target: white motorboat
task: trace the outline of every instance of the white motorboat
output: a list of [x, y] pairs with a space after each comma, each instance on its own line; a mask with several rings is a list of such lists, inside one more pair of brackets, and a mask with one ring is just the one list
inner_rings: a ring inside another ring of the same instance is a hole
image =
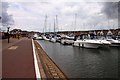
[[108, 47], [112, 44], [110, 42], [104, 39], [102, 40], [103, 39], [99, 40], [98, 41], [103, 44], [101, 47]]
[[106, 40], [108, 41], [112, 44], [109, 46], [120, 46], [120, 40], [108, 39]]
[[36, 40], [42, 40], [44, 39], [40, 36], [41, 37], [36, 37]]
[[61, 35], [61, 44], [68, 45], [70, 45], [74, 43], [74, 38], [72, 37], [70, 37], [66, 35]]
[[[112, 44], [109, 46], [120, 46], [120, 40], [118, 39], [114, 36], [113, 35], [113, 33], [109, 30], [107, 34], [107, 36], [106, 40], [110, 42]], [[114, 40], [113, 38], [114, 37]]]
[[99, 42], [101, 41], [95, 40], [87, 40], [83, 39], [85, 40], [78, 40], [74, 41], [73, 47], [74, 46], [75, 46], [87, 48], [98, 48], [104, 45], [102, 44], [104, 43]]
[[49, 41], [50, 39], [43, 35], [42, 37], [44, 40]]
[[50, 41], [55, 43], [56, 42], [56, 38], [54, 37], [53, 36], [50, 40]]
[[74, 42], [74, 40], [65, 39], [61, 39], [61, 44], [68, 45], [72, 45]]
[[80, 38], [82, 39], [78, 39], [75, 41], [74, 42], [73, 46], [83, 47], [88, 48], [95, 48], [104, 47], [108, 47], [111, 43], [109, 41], [101, 39], [100, 40], [98, 39], [90, 39], [89, 37], [85, 36], [81, 36]]
[[44, 39], [40, 36], [37, 35], [39, 34], [34, 34], [33, 39], [36, 40], [41, 40]]

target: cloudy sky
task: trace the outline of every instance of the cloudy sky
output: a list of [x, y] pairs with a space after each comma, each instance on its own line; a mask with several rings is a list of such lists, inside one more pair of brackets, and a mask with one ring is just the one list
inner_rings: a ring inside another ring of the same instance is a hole
[[[56, 30], [58, 31], [71, 30], [79, 30], [104, 29], [118, 28], [118, 1], [120, 0], [114, 0], [114, 2], [111, 0], [111, 2], [100, 0], [96, 0], [96, 2], [92, 0], [79, 0], [81, 1], [75, 0], [56, 0], [58, 1], [52, 0], [33, 0], [35, 1], [29, 0], [24, 1], [22, 0], [5, 0], [1, 2], [2, 6], [0, 8], [2, 11], [0, 12], [0, 16], [2, 16], [2, 19], [1, 24], [7, 24], [12, 27], [10, 28], [12, 29], [16, 28], [24, 30], [35, 31], [43, 32], [43, 30], [48, 31], [53, 31], [54, 29], [54, 21], [56, 14], [57, 16], [58, 26], [56, 26]], [[47, 25], [46, 29], [44, 25], [45, 23], [45, 17], [47, 14], [47, 22], [46, 27]], [[5, 25], [1, 27], [3, 28], [1, 29], [6, 29], [6, 25]], [[75, 24], [75, 13], [76, 15], [76, 27]]]

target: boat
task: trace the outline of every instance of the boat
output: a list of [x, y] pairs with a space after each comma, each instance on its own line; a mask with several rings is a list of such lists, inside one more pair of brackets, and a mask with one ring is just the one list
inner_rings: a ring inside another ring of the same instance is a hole
[[[66, 35], [64, 34], [61, 35], [61, 44], [68, 45], [73, 45], [74, 44], [75, 34], [75, 29], [74, 32], [74, 34], [70, 33]], [[75, 14], [75, 18], [74, 25], [75, 23], [74, 27], [75, 27], [74, 29], [76, 28], [76, 23], [77, 14]], [[72, 27], [73, 27], [73, 26], [72, 25]]]
[[61, 44], [66, 45], [72, 45], [74, 42], [74, 38], [66, 35], [62, 35], [61, 38]]
[[75, 40], [73, 46], [75, 46], [85, 48], [98, 48], [102, 46], [103, 44], [103, 43], [96, 39], [90, 39], [90, 35], [82, 34], [79, 36], [78, 37], [76, 41]]
[[56, 39], [54, 35], [53, 34], [51, 38], [50, 36], [50, 42], [54, 42], [55, 44], [56, 40]]
[[105, 40], [93, 39], [93, 36], [92, 39], [90, 38], [86, 35], [83, 35], [83, 34], [75, 41], [74, 42], [73, 46], [76, 46], [86, 48], [96, 48], [105, 47], [109, 47], [109, 46], [111, 43], [110, 42]]
[[103, 44], [102, 48], [103, 47], [108, 47], [112, 44], [110, 42], [106, 40], [106, 37], [103, 31], [101, 31], [99, 35], [98, 37], [97, 35], [97, 40]]
[[56, 42], [61, 43], [61, 36], [62, 35], [58, 34], [56, 36]]
[[120, 46], [120, 40], [108, 39], [106, 40], [108, 41], [112, 44], [109, 46]]
[[120, 40], [118, 39], [114, 36], [113, 35], [111, 31], [109, 30], [107, 34], [107, 36], [106, 40], [110, 42], [112, 44], [109, 46], [115, 46], [113, 47], [117, 46], [120, 46]]
[[44, 39], [40, 36], [37, 35], [39, 34], [34, 34], [33, 39], [36, 40], [42, 40]]
[[97, 40], [87, 40], [83, 39], [85, 40], [79, 40], [75, 41], [73, 45], [76, 46], [86, 48], [98, 48], [104, 45], [102, 44], [104, 43], [102, 43]]
[[40, 36], [35, 38], [37, 39], [35, 40], [42, 40], [44, 39]]
[[49, 35], [46, 31], [47, 27], [47, 18], [48, 18], [46, 14], [45, 18], [43, 31], [44, 35], [43, 33], [42, 37], [45, 41], [49, 41], [50, 39], [49, 40]]
[[50, 37], [50, 42], [54, 42], [55, 43], [58, 38], [57, 36], [56, 27], [58, 27], [58, 23], [57, 16], [56, 14], [56, 19], [54, 19], [54, 35], [53, 33], [51, 39]]
[[45, 41], [49, 41], [50, 40], [48, 36], [42, 35], [42, 37]]

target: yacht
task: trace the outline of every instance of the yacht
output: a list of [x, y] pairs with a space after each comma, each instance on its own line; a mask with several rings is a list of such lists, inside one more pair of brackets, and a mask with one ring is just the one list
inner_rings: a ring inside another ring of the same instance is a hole
[[[87, 36], [86, 34], [85, 36], [83, 35], [80, 37], [75, 41], [74, 42], [73, 46], [75, 46], [87, 48], [95, 48], [106, 47], [107, 46], [108, 47], [111, 43], [108, 41], [104, 40], [100, 39], [102, 40], [97, 39], [93, 39], [95, 37], [92, 37], [92, 39]], [[91, 37], [91, 36], [90, 35], [90, 37]]]
[[39, 34], [34, 34], [33, 39], [36, 40], [42, 40], [44, 39], [40, 36], [37, 35]]
[[57, 16], [56, 14], [56, 19], [54, 19], [54, 34], [52, 34], [52, 37], [50, 39], [51, 42], [56, 42], [57, 38], [56, 26], [57, 27], [58, 27], [58, 23]]
[[73, 37], [70, 37], [66, 35], [62, 35], [61, 38], [61, 44], [66, 45], [71, 45], [75, 42], [74, 41]]
[[49, 41], [50, 40], [48, 36], [42, 35], [42, 37], [44, 40]]
[[44, 39], [40, 36], [35, 38], [37, 39], [35, 40], [42, 40]]
[[76, 41], [75, 40], [73, 46], [81, 47], [88, 48], [98, 48], [103, 44], [97, 40], [90, 39], [87, 37], [85, 36], [87, 35], [83, 35], [83, 34], [79, 36]]
[[106, 40], [110, 42], [112, 44], [109, 46], [120, 46], [120, 40], [118, 39], [114, 36], [113, 37], [113, 33], [110, 31], [108, 31]]
[[53, 36], [50, 38], [50, 42], [54, 42], [55, 43], [56, 42], [56, 38], [57, 37]]
[[110, 42], [106, 40], [106, 37], [104, 32], [102, 30], [98, 36], [97, 34], [97, 40], [103, 44], [102, 48], [103, 47], [108, 47], [112, 44]]
[[76, 40], [73, 45], [74, 46], [82, 47], [87, 48], [98, 48], [104, 45], [103, 44], [103, 43], [97, 40], [89, 40], [86, 39], [82, 40]]

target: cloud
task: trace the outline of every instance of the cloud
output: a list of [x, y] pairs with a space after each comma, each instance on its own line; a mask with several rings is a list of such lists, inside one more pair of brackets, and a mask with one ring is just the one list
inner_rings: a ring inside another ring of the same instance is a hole
[[7, 10], [9, 7], [9, 3], [5, 2], [2, 2], [2, 7], [1, 5], [2, 13], [1, 11], [2, 15], [1, 13], [2, 24], [5, 25], [3, 24], [9, 25], [13, 25], [14, 23], [14, 21], [12, 17], [14, 16], [8, 14]]
[[118, 18], [118, 2], [107, 2], [103, 3], [104, 5], [104, 6], [102, 10], [106, 15], [108, 18], [114, 19]]
[[[58, 23], [59, 27], [56, 29], [61, 30], [82, 30], [97, 29], [112, 28], [112, 25], [115, 24], [115, 29], [117, 25], [117, 15], [115, 19], [115, 17], [112, 17], [116, 14], [113, 15], [112, 12], [114, 12], [110, 10], [108, 6], [110, 6], [109, 2], [107, 3], [101, 2], [104, 0], [95, 0], [98, 1], [102, 1], [100, 2], [93, 2], [93, 0], [89, 0], [85, 1], [83, 0], [80, 2], [76, 0], [73, 1], [63, 0], [54, 1], [54, 0], [49, 1], [49, 0], [45, 2], [43, 0], [39, 1], [40, 0], [34, 0], [36, 1], [23, 2], [25, 1], [15, 2], [9, 2], [9, 7], [7, 11], [8, 13], [13, 15], [13, 18], [15, 22], [14, 24], [15, 28], [17, 27], [22, 29], [31, 30], [39, 31], [43, 31], [44, 26], [45, 16], [46, 15], [48, 16], [47, 23], [47, 32], [49, 29], [49, 24], [51, 24], [50, 29], [52, 32], [53, 30], [53, 25], [55, 16], [58, 15]], [[109, 20], [110, 24], [108, 26], [108, 18], [106, 18], [106, 16], [108, 17], [108, 11], [111, 12], [110, 16], [111, 15], [112, 15]], [[75, 14], [77, 14], [77, 19], [76, 17], [77, 24], [75, 28], [75, 25]], [[107, 12], [107, 8], [109, 9]]]

